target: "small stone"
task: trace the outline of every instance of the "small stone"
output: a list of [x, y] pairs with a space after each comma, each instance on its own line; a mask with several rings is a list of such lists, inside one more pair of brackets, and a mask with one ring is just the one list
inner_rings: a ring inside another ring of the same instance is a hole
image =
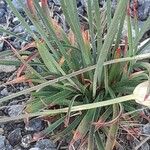
[[44, 123], [44, 121], [39, 118], [33, 118], [35, 119], [31, 119], [26, 127], [25, 127], [27, 131], [36, 131], [37, 132], [43, 130], [45, 126]]
[[60, 6], [61, 5], [60, 0], [53, 0], [53, 1], [55, 4], [56, 5]]
[[0, 51], [3, 51], [4, 43], [3, 41], [0, 41]]
[[7, 141], [5, 136], [0, 135], [0, 150], [13, 150], [12, 146], [10, 145], [8, 141]]
[[142, 130], [142, 134], [146, 134], [149, 135], [150, 133], [150, 123], [147, 123], [147, 124], [143, 126]]
[[13, 147], [9, 144], [8, 140], [6, 140], [5, 145], [5, 149], [3, 150], [14, 150]]
[[4, 42], [2, 41], [0, 41], [0, 51], [3, 51]]
[[22, 87], [19, 87], [20, 92], [21, 91], [25, 88], [21, 86]]
[[18, 145], [14, 147], [13, 150], [22, 150], [22, 147]]
[[11, 117], [13, 117], [17, 116], [21, 114], [24, 108], [24, 106], [22, 105], [18, 105], [20, 104], [16, 105], [9, 106], [8, 111], [8, 115]]
[[31, 25], [30, 28], [33, 32], [36, 32], [37, 31], [35, 27], [36, 26]]
[[0, 8], [2, 8], [6, 10], [7, 9], [7, 5], [5, 1], [6, 0], [0, 0]]
[[35, 148], [39, 148], [41, 150], [56, 150], [56, 146], [53, 142], [48, 139], [44, 139], [37, 141], [37, 142], [35, 146]]
[[8, 94], [7, 88], [5, 88], [0, 92], [2, 96], [7, 96]]
[[32, 140], [32, 136], [30, 135], [26, 135], [22, 138], [21, 143], [21, 144], [24, 148], [28, 148], [29, 147]]
[[41, 150], [38, 148], [31, 148], [28, 150]]
[[4, 149], [5, 147], [5, 143], [6, 137], [5, 136], [1, 136], [0, 134], [0, 149]]
[[[149, 150], [150, 148], [149, 144], [146, 142], [145, 142], [137, 149], [140, 150]], [[130, 143], [133, 148], [133, 150], [136, 146], [141, 145], [139, 144], [143, 141], [141, 141], [133, 140], [135, 141], [130, 141]]]
[[14, 130], [8, 135], [8, 137], [7, 138], [9, 142], [12, 146], [14, 146], [20, 143], [21, 141], [22, 135], [21, 134], [21, 130], [22, 129], [18, 128]]
[[2, 8], [0, 8], [0, 18], [4, 16], [5, 14], [5, 10]]
[[19, 17], [14, 17], [12, 22], [16, 24], [18, 24], [20, 22], [18, 18]]
[[18, 33], [20, 33], [24, 31], [24, 28], [21, 26], [16, 26], [16, 27], [13, 32]]
[[[23, 10], [22, 6], [18, 0], [12, 0], [13, 5], [15, 6], [18, 11], [22, 11]], [[26, 0], [22, 0], [22, 2], [25, 6], [26, 4]]]

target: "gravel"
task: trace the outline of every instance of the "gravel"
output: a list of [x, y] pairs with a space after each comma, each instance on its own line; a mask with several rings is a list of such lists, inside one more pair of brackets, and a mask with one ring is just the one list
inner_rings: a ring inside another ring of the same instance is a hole
[[8, 141], [7, 141], [5, 136], [0, 135], [0, 150], [13, 150], [12, 146], [10, 145]]
[[9, 142], [12, 146], [14, 146], [20, 143], [21, 141], [22, 135], [21, 134], [21, 130], [22, 129], [18, 128], [9, 133], [8, 137], [7, 138]]
[[24, 136], [23, 136], [21, 140], [21, 146], [25, 148], [29, 148], [32, 140], [32, 138], [31, 134], [29, 134]]
[[142, 127], [142, 134], [150, 135], [150, 123], [148, 123], [146, 124]]
[[[12, 2], [17, 9], [18, 11], [22, 11], [23, 9], [19, 2], [17, 1], [19, 0], [12, 0]], [[26, 4], [26, 0], [22, 0], [22, 3], [25, 4]]]
[[36, 143], [35, 148], [39, 148], [41, 150], [56, 150], [56, 145], [53, 143], [48, 139], [44, 139], [40, 140]]
[[0, 149], [4, 149], [5, 147], [5, 143], [6, 137], [5, 136], [1, 136], [0, 134]]
[[43, 130], [45, 126], [44, 123], [44, 121], [39, 118], [33, 118], [35, 119], [31, 119], [27, 125], [26, 128], [27, 131], [36, 131], [37, 132]]
[[[45, 129], [46, 125], [45, 121], [39, 118], [34, 118], [30, 120], [26, 126], [23, 121], [19, 122], [12, 122], [5, 124], [0, 124], [0, 126], [3, 131], [0, 135], [0, 150], [20, 150], [24, 149], [29, 150], [56, 150], [56, 145], [49, 139], [42, 139], [38, 141], [33, 142], [31, 137], [35, 134]], [[7, 38], [10, 42], [15, 48], [19, 49], [27, 43], [33, 39], [31, 37], [21, 25], [17, 17], [14, 16], [11, 12], [4, 0], [0, 0], [0, 25], [6, 29], [11, 31], [17, 34], [22, 34], [21, 36], [27, 40], [27, 42], [23, 42], [13, 37]], [[7, 104], [6, 102], [7, 107], [0, 111], [1, 115], [13, 117], [20, 115], [23, 111], [25, 101], [30, 97], [27, 95], [25, 96], [21, 96], [11, 100]], [[60, 0], [49, 0], [49, 6], [53, 12], [51, 13], [53, 18], [55, 18], [62, 27], [66, 33], [69, 28], [66, 22], [60, 6]], [[137, 8], [138, 12], [138, 20], [142, 27], [143, 23], [150, 15], [150, 0], [138, 0], [138, 4]], [[0, 84], [5, 83], [8, 79], [12, 78], [13, 79], [12, 75], [13, 75], [17, 67], [13, 66], [0, 65]], [[1, 98], [15, 92], [20, 91], [28, 87], [28, 85], [24, 84], [16, 84], [12, 86], [10, 85], [4, 87], [0, 87], [0, 98]], [[29, 23], [31, 30], [36, 33], [36, 29], [28, 19], [23, 11], [22, 6], [18, 2], [18, 0], [12, 0], [13, 3], [22, 16], [24, 17], [27, 23]], [[77, 0], [78, 13], [82, 16], [86, 16], [86, 0]], [[150, 124], [148, 123], [142, 127], [142, 134], [150, 134]], [[9, 48], [5, 42], [0, 42], [0, 51], [3, 51]], [[112, 12], [113, 14], [116, 7], [116, 0], [112, 0]], [[101, 8], [105, 8], [106, 4], [104, 0], [100, 0], [99, 4]], [[2, 59], [0, 55], [0, 60], [17, 60], [14, 58], [7, 57]], [[149, 145], [147, 143], [141, 148], [149, 149]], [[133, 3], [131, 3], [130, 7], [132, 11], [133, 16]], [[0, 36], [5, 37], [6, 35], [0, 32]], [[81, 16], [79, 21], [83, 22], [83, 18]], [[26, 0], [22, 0], [23, 3], [26, 4]], [[135, 143], [135, 147], [138, 143]], [[39, 72], [41, 71], [39, 67]]]
[[22, 112], [24, 108], [24, 106], [22, 105], [11, 105], [13, 106], [9, 106], [8, 109], [8, 114], [10, 117], [14, 117], [22, 114]]

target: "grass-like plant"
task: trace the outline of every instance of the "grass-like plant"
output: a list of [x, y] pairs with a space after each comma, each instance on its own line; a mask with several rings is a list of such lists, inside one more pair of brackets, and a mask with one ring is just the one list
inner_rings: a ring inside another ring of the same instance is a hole
[[[58, 141], [70, 137], [69, 149], [73, 148], [76, 141], [79, 145], [78, 149], [87, 144], [87, 149], [92, 150], [96, 147], [100, 150], [111, 150], [119, 145], [116, 139], [120, 123], [122, 119], [121, 116], [124, 111], [127, 112], [134, 111], [136, 105], [128, 100], [133, 100], [137, 97], [133, 93], [134, 88], [140, 83], [149, 79], [150, 66], [149, 63], [140, 61], [143, 59], [149, 58], [150, 54], [144, 54], [138, 55], [138, 45], [143, 35], [148, 29], [150, 25], [150, 16], [140, 31], [138, 30], [137, 17], [134, 17], [135, 38], [132, 35], [132, 29], [129, 5], [129, 0], [119, 0], [113, 19], [111, 12], [111, 0], [107, 0], [107, 9], [101, 13], [98, 0], [87, 0], [87, 18], [88, 30], [84, 30], [84, 26], [80, 23], [76, 4], [76, 0], [61, 0], [61, 5], [66, 21], [70, 28], [69, 33], [65, 33], [61, 27], [55, 20], [50, 17], [47, 0], [41, 0], [41, 6], [38, 0], [27, 0], [27, 8], [22, 4], [21, 0], [18, 0], [23, 7], [26, 14], [35, 27], [38, 34], [31, 31], [30, 27], [14, 6], [10, 0], [6, 0], [9, 6], [20, 21], [22, 25], [32, 37], [35, 40], [22, 49], [26, 50], [29, 46], [35, 48], [34, 52], [20, 50], [20, 52], [14, 48], [5, 40], [10, 46], [13, 52], [9, 51], [1, 53], [1, 56], [16, 54], [18, 61], [4, 61], [0, 63], [7, 65], [11, 64], [19, 66], [17, 77], [14, 81], [5, 84], [11, 84], [21, 82], [32, 82], [34, 86], [19, 92], [0, 99], [0, 104], [21, 95], [31, 93], [31, 98], [26, 105], [25, 111], [28, 115], [22, 115], [12, 118], [1, 118], [0, 122], [4, 122], [29, 117], [37, 117], [51, 116], [51, 121], [49, 126], [43, 131], [38, 134], [36, 134], [34, 138], [42, 137], [50, 135], [54, 141]], [[121, 43], [121, 38], [123, 27], [125, 21], [127, 21], [127, 32], [124, 43]], [[1, 31], [20, 39], [23, 40], [20, 36], [0, 28]], [[25, 53], [27, 58], [23, 59], [21, 55]], [[42, 71], [37, 73], [37, 67]], [[101, 131], [104, 135], [104, 137], [101, 136]]]

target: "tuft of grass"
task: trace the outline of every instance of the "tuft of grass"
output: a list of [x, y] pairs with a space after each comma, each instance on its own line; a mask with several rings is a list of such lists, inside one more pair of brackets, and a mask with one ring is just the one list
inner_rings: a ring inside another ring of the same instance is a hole
[[[108, 0], [106, 10], [102, 13], [98, 4], [98, 0], [87, 1], [87, 23], [90, 29], [85, 29], [80, 23], [76, 5], [76, 0], [61, 0], [61, 6], [67, 22], [70, 27], [69, 33], [65, 33], [59, 24], [54, 19], [50, 18], [47, 0], [41, 0], [41, 7], [38, 1], [33, 1], [27, 0], [27, 6], [23, 6], [25, 12], [28, 17], [37, 30], [38, 34], [31, 32], [30, 27], [21, 15], [12, 4], [11, 0], [6, 0], [9, 6], [27, 32], [31, 35], [34, 40], [34, 51], [37, 55], [33, 60], [28, 62], [29, 58], [33, 58], [33, 53], [28, 51], [20, 51], [12, 48], [19, 61], [6, 61], [0, 62], [2, 64], [21, 66], [24, 68], [18, 71], [24, 74], [22, 82], [31, 81], [34, 86], [19, 92], [0, 99], [0, 104], [20, 95], [30, 93], [31, 97], [26, 104], [25, 113], [29, 115], [23, 114], [19, 116], [11, 118], [7, 117], [0, 118], [0, 122], [4, 122], [21, 119], [28, 117], [39, 117], [52, 116], [52, 121], [49, 127], [34, 137], [41, 137], [51, 135], [55, 141], [62, 140], [70, 136], [70, 144], [68, 145], [70, 149], [79, 141], [78, 149], [85, 145], [91, 150], [95, 147], [100, 150], [104, 149], [111, 150], [117, 146], [117, 139], [118, 129], [122, 119], [120, 114], [123, 112], [124, 106], [129, 105], [131, 110], [125, 108], [125, 111], [136, 110], [135, 106], [130, 103], [130, 100], [134, 100], [136, 97], [133, 93], [134, 88], [140, 83], [149, 79], [149, 64], [140, 62], [143, 60], [150, 57], [150, 54], [146, 54], [136, 55], [139, 42], [145, 32], [149, 27], [149, 19], [145, 23], [142, 29], [136, 32], [135, 38], [132, 36], [131, 23], [129, 13], [127, 12], [128, 0], [119, 0], [113, 19], [110, 10], [111, 1]], [[121, 33], [123, 29], [123, 23], [127, 17], [128, 32], [125, 44], [121, 42]], [[8, 31], [0, 28], [0, 31], [17, 38], [21, 38]], [[41, 71], [40, 73], [36, 71], [35, 67], [40, 67]], [[23, 53], [25, 53], [28, 59], [23, 59]], [[12, 51], [8, 51], [7, 55], [13, 55]], [[137, 27], [137, 22], [136, 20], [134, 26]], [[100, 132], [105, 136], [101, 137]], [[139, 73], [134, 72], [139, 69]], [[18, 0], [22, 6], [21, 0]], [[15, 80], [20, 82], [19, 78]]]

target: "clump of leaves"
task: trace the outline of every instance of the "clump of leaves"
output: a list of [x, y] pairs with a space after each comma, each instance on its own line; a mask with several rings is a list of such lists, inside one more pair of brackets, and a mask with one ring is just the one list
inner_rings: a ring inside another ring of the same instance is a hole
[[[149, 71], [150, 67], [149, 63], [138, 61], [147, 58], [149, 58], [150, 54], [146, 54], [137, 55], [139, 42], [145, 32], [149, 27], [150, 18], [145, 23], [141, 31], [136, 30], [135, 38], [132, 36], [131, 23], [131, 18], [127, 10], [129, 4], [129, 0], [119, 0], [114, 16], [112, 18], [110, 6], [112, 0], [107, 0], [107, 7], [105, 13], [100, 11], [98, 0], [87, 0], [87, 19], [88, 29], [85, 29], [80, 23], [77, 9], [76, 0], [61, 0], [61, 5], [66, 21], [70, 28], [69, 33], [65, 33], [59, 24], [55, 20], [50, 17], [50, 11], [46, 0], [41, 0], [41, 5], [39, 5], [39, 1], [27, 0], [27, 5], [25, 8], [20, 0], [18, 0], [23, 7], [25, 12], [37, 30], [38, 35], [30, 30], [30, 26], [26, 23], [24, 19], [12, 4], [11, 0], [6, 0], [13, 12], [19, 19], [25, 29], [33, 37], [34, 41], [28, 45], [34, 47], [34, 52], [27, 51], [25, 60], [22, 56], [25, 51], [14, 51], [20, 61], [14, 62], [2, 62], [20, 65], [17, 82], [20, 82], [19, 77], [23, 75], [23, 81], [30, 81], [34, 86], [30, 88], [3, 98], [0, 101], [1, 103], [15, 97], [24, 94], [31, 93], [31, 99], [27, 102], [25, 111], [29, 117], [39, 116], [44, 118], [50, 122], [48, 128], [33, 137], [36, 139], [54, 133], [51, 137], [56, 141], [70, 137], [69, 149], [74, 148], [75, 143], [78, 143], [78, 149], [86, 145], [88, 149], [92, 150], [96, 147], [101, 150], [111, 150], [119, 145], [116, 140], [119, 124], [122, 119], [121, 117], [123, 110], [128, 111], [135, 109], [133, 105], [126, 101], [136, 99], [132, 93], [135, 87], [140, 83], [149, 78]], [[121, 43], [121, 34], [123, 29], [124, 21], [127, 21], [128, 26], [127, 30], [128, 32], [123, 43]], [[3, 121], [7, 121], [24, 118], [26, 115], [22, 115], [14, 118], [3, 118]], [[5, 33], [14, 35], [12, 32], [1, 29]], [[134, 26], [138, 29], [137, 21], [135, 16]], [[103, 132], [105, 138], [102, 138], [100, 132]], [[40, 73], [36, 70], [40, 68]], [[127, 105], [131, 106], [129, 108], [125, 107]], [[125, 102], [121, 104], [118, 103]]]

